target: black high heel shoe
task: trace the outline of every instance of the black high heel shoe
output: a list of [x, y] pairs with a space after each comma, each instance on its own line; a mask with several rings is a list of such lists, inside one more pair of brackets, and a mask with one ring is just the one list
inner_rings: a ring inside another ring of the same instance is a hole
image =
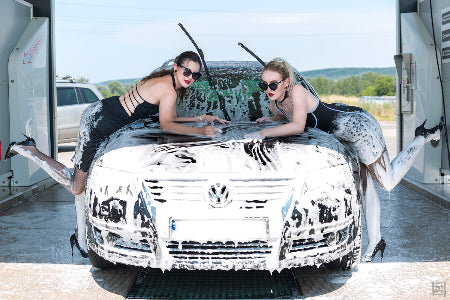
[[437, 133], [435, 132], [438, 130], [442, 130], [444, 121], [442, 117], [441, 117], [439, 124], [431, 128], [427, 129], [424, 126], [427, 120], [426, 120], [419, 126], [415, 129], [415, 137], [422, 136], [426, 138], [431, 134]]
[[382, 237], [381, 239], [377, 244], [375, 248], [372, 253], [373, 254], [368, 254], [361, 258], [361, 262], [372, 262], [374, 258], [378, 251], [380, 251], [381, 259], [381, 263], [382, 261], [384, 252], [386, 245], [386, 243], [384, 239]]
[[11, 149], [11, 147], [15, 145], [28, 146], [36, 146], [36, 143], [34, 139], [30, 137], [29, 137], [22, 133], [26, 138], [24, 141], [18, 142], [11, 142], [8, 147], [5, 154], [5, 158], [4, 159], [6, 160], [18, 154], [18, 153]]
[[88, 258], [88, 253], [86, 252], [82, 249], [81, 248], [78, 242], [77, 238], [75, 234], [73, 234], [70, 238], [70, 243], [72, 251], [72, 257], [73, 255], [73, 250], [74, 246], [78, 249], [80, 253], [83, 258]]

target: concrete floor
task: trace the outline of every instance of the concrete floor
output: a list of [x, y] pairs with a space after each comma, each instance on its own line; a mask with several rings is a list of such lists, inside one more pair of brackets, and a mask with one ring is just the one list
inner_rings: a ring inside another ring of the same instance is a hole
[[[81, 257], [77, 251], [71, 256], [69, 238], [75, 227], [75, 213], [72, 196], [58, 184], [23, 203], [0, 214], [0, 299], [123, 299], [138, 273], [138, 269], [125, 269], [102, 271], [91, 267], [88, 260]], [[444, 282], [448, 288], [450, 277], [449, 246], [450, 242], [448, 233], [449, 211], [438, 206], [400, 184], [390, 194], [379, 190], [382, 204], [382, 233], [387, 243], [384, 261], [380, 262], [379, 257], [372, 263], [361, 264], [353, 271], [333, 271], [314, 268], [299, 268], [294, 271], [306, 299], [427, 299], [433, 296], [433, 286]], [[363, 244], [366, 244], [365, 226], [363, 225]]]
[[[379, 257], [372, 263], [360, 263], [356, 269], [348, 271], [335, 271], [313, 268], [300, 268], [295, 270], [296, 277], [304, 295], [303, 299], [445, 299], [449, 297], [450, 279], [450, 262], [449, 211], [402, 185], [398, 185], [391, 193], [378, 189], [381, 201], [382, 235], [387, 243], [384, 260], [380, 262]], [[75, 227], [75, 218], [74, 197], [59, 185], [49, 185], [45, 189], [39, 190], [32, 196], [24, 197], [26, 201], [0, 214], [0, 299], [124, 299], [139, 271], [137, 268], [122, 269], [105, 271], [92, 268], [88, 259], [83, 259], [75, 249], [73, 258], [68, 240]], [[61, 157], [70, 157], [72, 145], [68, 145], [66, 150]], [[363, 252], [367, 241], [364, 223], [363, 224]]]

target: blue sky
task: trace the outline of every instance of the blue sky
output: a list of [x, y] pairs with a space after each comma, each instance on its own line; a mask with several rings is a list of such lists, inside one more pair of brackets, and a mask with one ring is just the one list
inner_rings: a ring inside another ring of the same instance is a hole
[[56, 71], [58, 75], [70, 75], [76, 78], [84, 76], [94, 83], [108, 80], [143, 77], [167, 60], [173, 58], [183, 50], [196, 50], [177, 24], [182, 23], [203, 51], [207, 60], [254, 60], [236, 43], [241, 42], [266, 61], [276, 57], [283, 57], [300, 71], [340, 67], [387, 67], [394, 66], [393, 56], [395, 52], [395, 0], [389, 0], [289, 0], [268, 1], [264, 0], [191, 1], [111, 0], [55, 0]]

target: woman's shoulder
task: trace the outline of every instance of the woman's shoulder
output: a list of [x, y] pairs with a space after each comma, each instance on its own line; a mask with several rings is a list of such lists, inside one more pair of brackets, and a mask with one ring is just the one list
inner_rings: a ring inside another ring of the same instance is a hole
[[147, 101], [157, 105], [162, 99], [167, 97], [171, 97], [176, 99], [177, 95], [175, 90], [173, 88], [172, 81], [169, 75], [165, 76], [154, 78], [149, 79], [144, 82], [138, 83], [138, 90], [144, 99], [152, 99]]
[[297, 98], [301, 99], [309, 96], [308, 94], [310, 94], [308, 90], [304, 88], [301, 84], [296, 84], [292, 87], [291, 92], [291, 94], [294, 99]]
[[159, 77], [158, 77], [146, 79], [145, 78], [139, 82], [138, 81], [138, 85], [147, 87], [152, 86], [162, 86], [167, 85], [169, 84], [170, 74]]
[[[292, 95], [303, 98], [306, 97], [306, 98], [317, 99], [310, 91], [300, 84], [295, 84], [292, 89]], [[320, 99], [319, 100], [320, 102]]]
[[141, 88], [139, 89], [158, 91], [163, 91], [164, 93], [171, 92], [176, 92], [173, 88], [172, 80], [170, 76], [171, 75], [165, 75], [165, 76], [154, 78], [149, 79], [144, 82], [140, 83], [137, 85]]
[[316, 98], [310, 91], [301, 85], [297, 84], [293, 86], [291, 94], [292, 94], [293, 104], [294, 105], [298, 107], [304, 107], [308, 112], [313, 110], [317, 107], [318, 103], [318, 100], [320, 103], [320, 99]]
[[300, 84], [298, 83], [296, 84], [292, 87], [292, 92], [303, 93], [307, 92], [308, 90]]

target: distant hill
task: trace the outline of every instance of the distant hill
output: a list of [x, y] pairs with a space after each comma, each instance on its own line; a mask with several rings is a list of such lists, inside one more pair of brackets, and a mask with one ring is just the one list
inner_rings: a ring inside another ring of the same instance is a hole
[[106, 81], [98, 83], [95, 83], [96, 86], [107, 86], [109, 82], [113, 81], [117, 81], [121, 83], [122, 85], [129, 84], [134, 84], [136, 80], [140, 80], [142, 78], [132, 78], [130, 79], [119, 79]]
[[[305, 77], [314, 79], [320, 76], [327, 79], [336, 80], [340, 78], [352, 76], [361, 76], [362, 74], [370, 72], [379, 74], [386, 75], [396, 76], [396, 71], [395, 67], [388, 67], [384, 68], [333, 68], [321, 69], [305, 71], [300, 71]], [[107, 86], [108, 82], [113, 81], [119, 81], [122, 85], [129, 84], [134, 84], [136, 80], [142, 79], [140, 78], [133, 78], [129, 79], [123, 79], [111, 80], [98, 83], [95, 83], [96, 86], [101, 86], [99, 85]]]

